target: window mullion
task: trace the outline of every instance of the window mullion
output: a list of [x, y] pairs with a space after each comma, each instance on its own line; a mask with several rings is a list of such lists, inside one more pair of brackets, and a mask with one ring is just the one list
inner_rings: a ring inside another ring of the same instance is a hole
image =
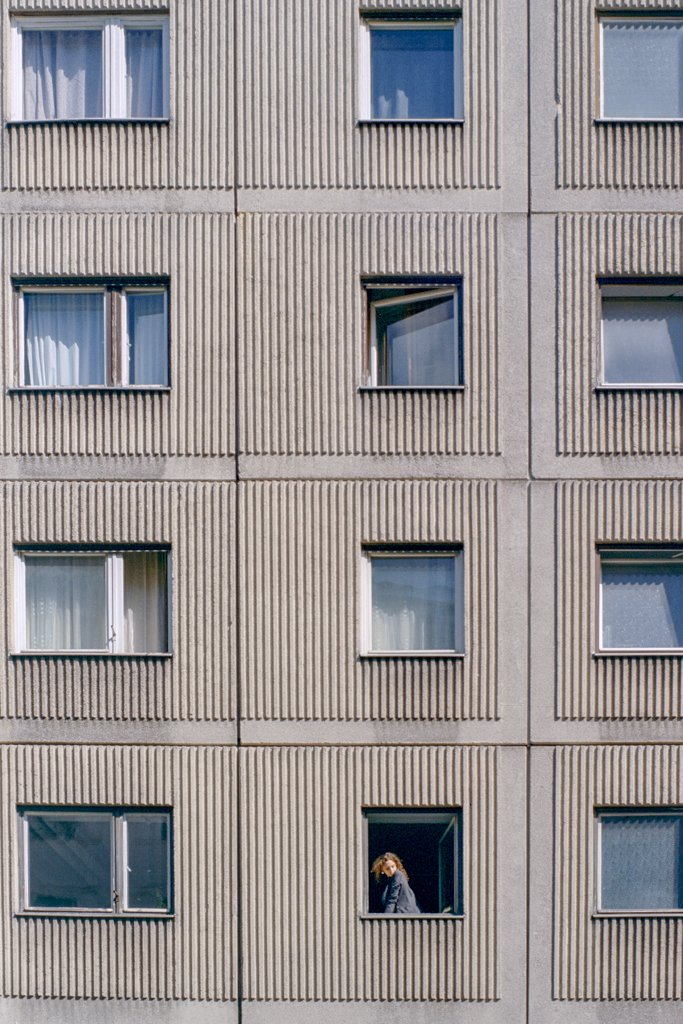
[[124, 558], [122, 554], [111, 554], [107, 560], [109, 583], [108, 591], [109, 601], [108, 615], [109, 621], [109, 645], [111, 653], [122, 653], [124, 649]]
[[124, 868], [122, 852], [123, 847], [122, 838], [123, 815], [115, 813], [112, 815], [113, 831], [113, 842], [112, 846], [113, 854], [113, 909], [115, 913], [121, 913], [124, 907], [123, 888], [125, 883], [124, 876]]

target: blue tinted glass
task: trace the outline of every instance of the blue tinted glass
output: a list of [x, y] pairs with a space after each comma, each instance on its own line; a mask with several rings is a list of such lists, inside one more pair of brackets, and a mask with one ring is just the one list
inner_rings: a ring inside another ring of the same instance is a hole
[[683, 384], [683, 299], [635, 298], [618, 299], [608, 298], [603, 300], [603, 349], [604, 379], [606, 383], [665, 383]]
[[419, 119], [463, 117], [461, 48], [455, 53], [455, 37], [461, 38], [459, 31], [450, 27], [438, 28], [390, 28], [372, 28], [371, 33], [372, 63], [372, 116], [376, 119]]
[[373, 557], [372, 562], [372, 648], [377, 651], [426, 650], [463, 650], [463, 597], [462, 556], [444, 557], [417, 556], [395, 557]]
[[659, 18], [614, 21], [606, 20], [603, 25], [603, 116], [608, 117], [631, 118], [683, 118], [683, 21]]
[[662, 565], [640, 564], [635, 561], [630, 564], [611, 564], [602, 562], [602, 643], [605, 648], [643, 649], [654, 648], [683, 648], [683, 565], [675, 563]]
[[683, 855], [681, 841], [683, 816], [674, 814], [660, 815], [623, 814], [604, 816], [601, 823], [602, 878], [601, 909], [609, 910], [630, 909], [683, 909]]

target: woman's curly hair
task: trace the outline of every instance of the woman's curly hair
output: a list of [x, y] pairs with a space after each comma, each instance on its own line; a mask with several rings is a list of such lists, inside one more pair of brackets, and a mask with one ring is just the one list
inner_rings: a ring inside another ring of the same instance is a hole
[[374, 875], [376, 883], [380, 881], [380, 876], [382, 873], [382, 868], [387, 860], [392, 860], [395, 864], [398, 870], [402, 872], [408, 881], [409, 876], [399, 857], [395, 854], [391, 852], [386, 852], [375, 859], [371, 867], [371, 873]]

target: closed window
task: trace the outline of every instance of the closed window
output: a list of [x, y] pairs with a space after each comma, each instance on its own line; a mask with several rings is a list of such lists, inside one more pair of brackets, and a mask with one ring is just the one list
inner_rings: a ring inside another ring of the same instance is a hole
[[464, 588], [462, 551], [437, 551], [426, 549], [402, 549], [365, 550], [363, 561], [364, 614], [363, 619], [364, 649], [366, 653], [407, 653], [454, 654], [464, 652]]
[[606, 811], [598, 812], [599, 848], [599, 892], [598, 909], [605, 911], [683, 911], [683, 812], [679, 810], [658, 809]]
[[18, 307], [20, 386], [39, 388], [133, 387], [167, 387], [169, 382], [169, 344], [168, 285], [161, 282], [115, 282], [88, 285], [68, 284], [62, 281], [29, 285], [16, 282]]
[[683, 282], [674, 282], [667, 284], [603, 284], [601, 288], [602, 360], [602, 384], [616, 386], [653, 386], [673, 387], [683, 385]]
[[140, 654], [169, 652], [169, 596], [170, 554], [166, 550], [88, 551], [70, 550], [18, 551], [15, 560], [17, 598], [16, 607], [16, 639], [18, 652], [79, 652]]
[[601, 114], [604, 118], [622, 120], [654, 119], [675, 120], [683, 119], [683, 18], [650, 14], [646, 16], [604, 17], [600, 19], [600, 29], [602, 60], [602, 99]]
[[603, 650], [680, 650], [683, 646], [683, 549], [617, 548], [600, 550], [601, 646]]
[[369, 380], [370, 386], [399, 388], [422, 387], [456, 387], [462, 385], [460, 311], [460, 288], [454, 283], [401, 283], [367, 284], [368, 320]]
[[397, 121], [461, 120], [464, 116], [462, 26], [460, 17], [429, 18], [414, 16], [383, 18], [369, 17], [361, 23], [361, 118], [366, 120]]
[[168, 25], [166, 16], [147, 16], [113, 17], [61, 15], [47, 18], [16, 18], [12, 20], [14, 65], [13, 116], [15, 120], [36, 121], [102, 119], [164, 119], [168, 116]]
[[151, 914], [168, 915], [171, 911], [171, 812], [166, 809], [151, 808], [119, 809], [95, 808], [52, 808], [23, 808], [19, 810], [22, 861], [22, 910], [41, 912], [95, 912], [125, 914]]
[[364, 810], [367, 837], [368, 871], [370, 877], [367, 908], [370, 913], [389, 914], [445, 914], [454, 915], [462, 913], [461, 834], [459, 810], [454, 808], [420, 809], [373, 808]]

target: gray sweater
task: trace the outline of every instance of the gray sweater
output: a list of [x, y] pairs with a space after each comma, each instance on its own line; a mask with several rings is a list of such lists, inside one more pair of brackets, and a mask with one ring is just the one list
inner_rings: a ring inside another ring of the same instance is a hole
[[384, 914], [419, 914], [421, 911], [412, 890], [404, 873], [398, 870], [388, 880], [387, 884], [382, 893], [381, 900]]

